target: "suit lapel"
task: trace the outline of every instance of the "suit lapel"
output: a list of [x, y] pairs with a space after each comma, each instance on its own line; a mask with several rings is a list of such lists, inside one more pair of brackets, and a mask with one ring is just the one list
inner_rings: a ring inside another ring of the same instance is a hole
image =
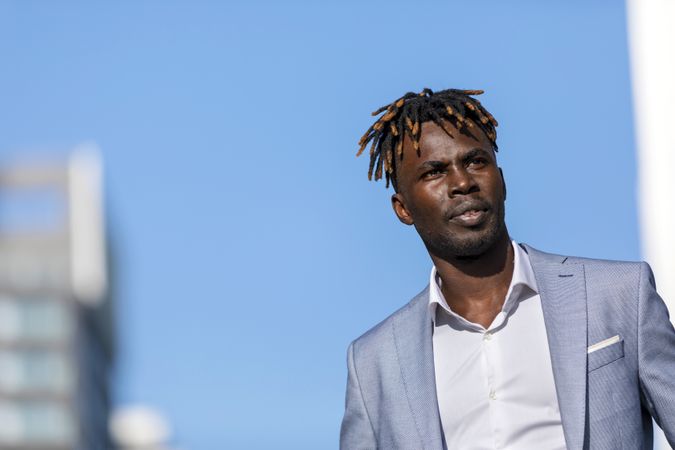
[[526, 246], [538, 286], [548, 339], [553, 372], [565, 438], [569, 449], [583, 449], [586, 411], [587, 353], [587, 318], [585, 276], [583, 264], [564, 263], [567, 258], [543, 253]]
[[409, 304], [405, 313], [398, 315], [393, 322], [393, 330], [398, 360], [401, 370], [403, 385], [414, 422], [422, 443], [422, 448], [430, 450], [442, 450], [442, 438], [440, 417], [438, 409], [433, 356], [432, 325], [428, 302], [428, 287]]

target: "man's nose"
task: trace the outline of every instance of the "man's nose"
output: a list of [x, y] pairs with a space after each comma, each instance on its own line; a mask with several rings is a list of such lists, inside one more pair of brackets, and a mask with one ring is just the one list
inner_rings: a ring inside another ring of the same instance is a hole
[[452, 170], [448, 179], [448, 193], [451, 198], [459, 195], [466, 195], [478, 191], [478, 186], [472, 174], [464, 168], [462, 167]]

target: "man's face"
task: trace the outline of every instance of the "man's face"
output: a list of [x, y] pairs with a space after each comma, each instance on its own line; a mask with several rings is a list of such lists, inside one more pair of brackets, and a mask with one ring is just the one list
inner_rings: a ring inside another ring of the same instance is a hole
[[431, 254], [446, 259], [481, 255], [507, 235], [504, 219], [505, 186], [489, 139], [475, 126], [469, 129], [473, 136], [461, 133], [449, 122], [444, 123], [452, 138], [434, 122], [424, 122], [421, 129], [419, 158], [408, 137], [404, 142], [404, 161], [397, 161], [397, 182], [398, 192], [392, 196], [392, 205], [397, 216], [403, 223], [414, 226]]

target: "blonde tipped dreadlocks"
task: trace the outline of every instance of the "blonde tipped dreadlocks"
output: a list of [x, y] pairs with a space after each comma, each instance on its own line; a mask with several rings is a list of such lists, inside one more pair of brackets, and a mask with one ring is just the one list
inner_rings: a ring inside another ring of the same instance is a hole
[[396, 190], [395, 170], [397, 162], [402, 160], [404, 136], [407, 134], [415, 151], [420, 155], [419, 144], [422, 123], [432, 121], [448, 132], [443, 121], [450, 121], [458, 130], [468, 129], [467, 131], [477, 126], [489, 139], [497, 152], [496, 135], [497, 121], [478, 101], [470, 96], [483, 94], [483, 90], [464, 90], [450, 89], [437, 92], [425, 88], [420, 94], [410, 92], [388, 105], [383, 106], [372, 113], [373, 116], [384, 113], [366, 132], [360, 139], [357, 156], [361, 155], [369, 143], [371, 143], [368, 179], [372, 179], [374, 170], [375, 181], [381, 179], [384, 171], [387, 188], [391, 182]]

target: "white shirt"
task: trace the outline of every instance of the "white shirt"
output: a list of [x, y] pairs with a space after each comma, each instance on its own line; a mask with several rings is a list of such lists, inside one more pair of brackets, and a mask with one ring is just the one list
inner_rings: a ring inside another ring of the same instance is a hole
[[438, 401], [445, 442], [448, 449], [548, 449], [566, 449], [553, 376], [548, 343], [538, 289], [527, 253], [512, 241], [515, 256], [513, 276], [501, 311], [488, 328], [468, 321], [450, 309], [440, 290], [440, 278], [433, 267], [430, 279], [430, 306], [434, 319], [433, 348]]

